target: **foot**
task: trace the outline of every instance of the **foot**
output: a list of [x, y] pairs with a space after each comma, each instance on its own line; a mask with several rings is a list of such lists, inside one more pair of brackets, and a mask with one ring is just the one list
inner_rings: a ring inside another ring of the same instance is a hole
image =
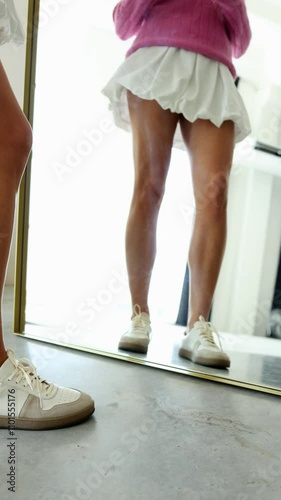
[[121, 336], [119, 343], [118, 348], [123, 350], [143, 353], [147, 353], [148, 347], [150, 340], [151, 335], [150, 319], [149, 315], [145, 312], [141, 312], [140, 306], [136, 304], [134, 307], [134, 311], [135, 315], [132, 320], [129, 330]]
[[[8, 358], [0, 368], [0, 428], [8, 428], [8, 403], [10, 403], [9, 409], [9, 413], [15, 409], [15, 429], [37, 430], [56, 429], [80, 423], [90, 416], [95, 411], [94, 401], [86, 394], [75, 389], [62, 387], [48, 382], [37, 375], [36, 368], [32, 365], [28, 359], [23, 358], [19, 360], [15, 359], [14, 353], [10, 348], [7, 351]], [[15, 406], [11, 403], [15, 401]]]
[[[179, 352], [179, 356], [189, 359], [193, 362], [207, 366], [222, 368], [226, 368], [230, 366], [230, 359], [227, 354], [223, 352], [218, 332], [216, 331], [214, 327], [210, 322], [206, 322], [203, 316], [200, 316], [198, 320], [190, 331], [182, 340]], [[219, 341], [219, 348], [214, 340], [213, 333], [216, 333]]]

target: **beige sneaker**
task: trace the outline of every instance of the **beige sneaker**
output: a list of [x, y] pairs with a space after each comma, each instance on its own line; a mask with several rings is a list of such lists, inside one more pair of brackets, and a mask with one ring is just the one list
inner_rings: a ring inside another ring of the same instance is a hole
[[124, 350], [128, 351], [132, 351], [142, 353], [147, 353], [148, 347], [150, 341], [151, 335], [150, 318], [148, 314], [144, 312], [142, 312], [140, 307], [137, 303], [134, 307], [134, 311], [135, 315], [132, 320], [129, 330], [121, 336], [118, 346], [118, 348]]
[[[194, 325], [190, 332], [186, 334], [182, 341], [179, 352], [179, 356], [189, 359], [195, 363], [201, 364], [207, 366], [222, 368], [226, 368], [230, 366], [230, 359], [227, 354], [223, 352], [219, 336], [219, 334], [210, 322], [206, 322], [203, 316], [200, 316], [198, 320]], [[213, 333], [216, 333], [219, 341], [219, 348], [214, 340]]]
[[17, 429], [36, 430], [56, 429], [80, 423], [90, 416], [95, 410], [94, 402], [91, 397], [84, 393], [71, 388], [66, 388], [49, 383], [38, 376], [35, 368], [28, 359], [23, 358], [19, 360], [15, 359], [14, 352], [10, 349], [7, 350], [8, 359], [4, 362], [0, 368], [0, 428], [7, 428], [13, 426]]

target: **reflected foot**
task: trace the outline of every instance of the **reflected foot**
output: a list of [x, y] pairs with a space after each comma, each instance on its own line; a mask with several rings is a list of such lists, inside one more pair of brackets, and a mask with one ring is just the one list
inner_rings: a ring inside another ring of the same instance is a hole
[[134, 307], [134, 311], [135, 315], [132, 320], [129, 330], [122, 335], [118, 344], [118, 348], [122, 350], [137, 352], [142, 353], [147, 353], [148, 347], [151, 337], [151, 324], [149, 315], [145, 312], [141, 312], [140, 306], [136, 304]]
[[[200, 316], [198, 321], [194, 324], [192, 329], [186, 334], [182, 340], [179, 355], [196, 363], [207, 366], [221, 368], [226, 368], [230, 366], [230, 357], [223, 351], [218, 333], [210, 322], [206, 322], [203, 316]], [[219, 347], [215, 342], [213, 335], [213, 333], [216, 333], [219, 341]]]

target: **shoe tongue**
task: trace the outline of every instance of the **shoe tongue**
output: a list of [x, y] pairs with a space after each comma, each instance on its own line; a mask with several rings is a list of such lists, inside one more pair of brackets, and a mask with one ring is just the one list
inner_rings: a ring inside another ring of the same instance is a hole
[[202, 328], [202, 321], [199, 321], [198, 319], [198, 321], [194, 323], [194, 327], [197, 328]]
[[[3, 364], [0, 368], [0, 379], [9, 376], [16, 368], [16, 367], [9, 358], [3, 363]], [[33, 373], [32, 369], [29, 365], [29, 364], [25, 362], [21, 362], [22, 366], [24, 366], [24, 368], [29, 368], [28, 372], [29, 374]]]
[[150, 317], [149, 316], [146, 312], [142, 312], [141, 315], [142, 318], [148, 321], [149, 321]]
[[[16, 368], [9, 358], [1, 365], [0, 370], [0, 381], [6, 378], [11, 375], [11, 374], [15, 369]], [[48, 381], [42, 380], [45, 389], [50, 385]], [[57, 388], [55, 386], [52, 391], [52, 395], [53, 394], [57, 391]], [[23, 362], [22, 364], [27, 367], [28, 366], [30, 366], [28, 364]], [[29, 373], [33, 373], [31, 369]]]
[[208, 326], [206, 319], [201, 315], [198, 320], [194, 323], [194, 328], [195, 326], [200, 327], [202, 327], [202, 325], [206, 327], [207, 328], [209, 328], [209, 324]]
[[3, 379], [10, 375], [15, 369], [15, 367], [14, 365], [9, 358], [1, 365], [0, 370], [0, 379]]
[[146, 323], [150, 323], [150, 318], [148, 314], [144, 312], [143, 312], [140, 314], [135, 316], [133, 319], [134, 320], [141, 323], [143, 321]]

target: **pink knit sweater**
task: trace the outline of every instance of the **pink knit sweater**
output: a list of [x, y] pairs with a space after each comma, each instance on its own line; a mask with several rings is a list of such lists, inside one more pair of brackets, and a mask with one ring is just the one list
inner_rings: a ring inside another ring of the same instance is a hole
[[238, 58], [244, 54], [248, 47], [251, 39], [251, 31], [245, 5], [245, 0], [122, 0], [114, 7], [113, 16], [117, 35], [124, 40], [136, 35], [132, 46], [126, 54], [126, 58], [139, 48], [149, 46], [173, 46], [196, 52], [226, 64], [235, 78], [236, 72], [232, 62], [232, 57]]

